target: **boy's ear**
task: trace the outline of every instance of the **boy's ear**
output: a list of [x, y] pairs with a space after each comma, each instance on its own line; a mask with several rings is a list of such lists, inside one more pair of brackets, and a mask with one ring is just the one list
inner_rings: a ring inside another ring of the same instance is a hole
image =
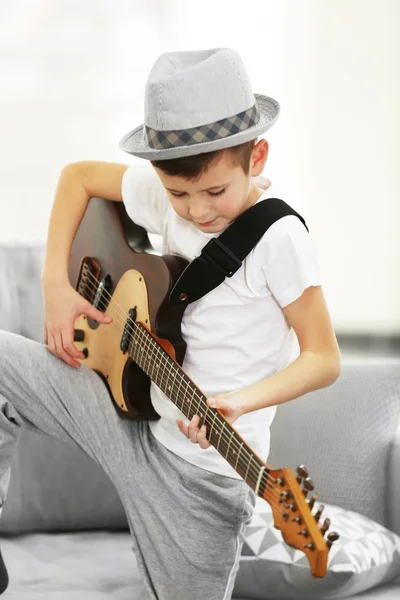
[[269, 148], [269, 145], [266, 139], [260, 139], [254, 147], [252, 153], [250, 161], [250, 173], [252, 177], [256, 177], [262, 173], [264, 169], [267, 160]]

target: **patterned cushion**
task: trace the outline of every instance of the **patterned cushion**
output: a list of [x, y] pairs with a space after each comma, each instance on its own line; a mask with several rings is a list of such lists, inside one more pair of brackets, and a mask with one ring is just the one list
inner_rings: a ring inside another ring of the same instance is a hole
[[275, 528], [271, 508], [267, 502], [257, 497], [252, 520], [246, 530], [241, 559], [233, 596], [267, 600], [309, 600], [313, 598], [328, 600], [348, 597], [389, 581], [400, 574], [400, 537], [376, 522], [358, 513], [325, 503], [320, 523], [328, 516], [331, 521], [328, 532], [336, 531], [341, 537], [333, 543], [328, 555], [327, 572], [323, 578], [314, 578], [311, 574], [307, 557], [304, 553], [291, 547], [285, 543], [280, 530]]

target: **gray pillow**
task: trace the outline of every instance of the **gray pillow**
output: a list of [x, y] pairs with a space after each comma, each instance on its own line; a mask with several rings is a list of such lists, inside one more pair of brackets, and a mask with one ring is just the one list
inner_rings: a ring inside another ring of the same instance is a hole
[[275, 528], [271, 507], [267, 502], [257, 497], [252, 519], [246, 530], [241, 559], [235, 583], [233, 598], [241, 597], [266, 600], [310, 600], [314, 598], [330, 600], [352, 596], [380, 584], [386, 583], [400, 574], [400, 537], [375, 521], [357, 513], [337, 506], [324, 503], [325, 508], [320, 523], [328, 516], [331, 522], [328, 532], [336, 531], [341, 537], [333, 543], [328, 555], [327, 571], [323, 578], [316, 578], [311, 575], [308, 559], [304, 553], [291, 547], [285, 543], [280, 530]]
[[80, 449], [51, 437], [23, 427], [18, 438], [12, 461], [10, 485], [0, 521], [0, 534], [18, 534], [36, 532], [53, 532], [101, 529], [113, 529], [128, 530], [128, 524], [125, 511], [116, 488], [102, 468]]

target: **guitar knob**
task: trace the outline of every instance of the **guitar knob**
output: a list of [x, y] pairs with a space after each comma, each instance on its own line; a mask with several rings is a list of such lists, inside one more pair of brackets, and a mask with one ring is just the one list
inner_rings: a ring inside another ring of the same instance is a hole
[[340, 537], [338, 533], [336, 532], [330, 532], [327, 537], [327, 542], [328, 550], [329, 550], [334, 542], [335, 541]]
[[308, 477], [303, 481], [303, 487], [302, 492], [303, 490], [304, 497], [307, 497], [308, 492], [313, 490], [314, 488], [314, 484], [312, 480]]
[[318, 510], [314, 516], [316, 522], [318, 522], [320, 518], [325, 507], [322, 503], [318, 509]]
[[316, 499], [317, 499], [318, 495], [318, 493], [314, 493], [308, 502], [308, 505], [310, 509], [311, 511], [313, 507]]
[[329, 527], [331, 522], [329, 518], [326, 518], [324, 521], [323, 525], [320, 529], [320, 530], [323, 536], [325, 534]]
[[74, 342], [83, 342], [84, 340], [85, 333], [84, 330], [74, 329]]
[[298, 474], [298, 476], [296, 478], [299, 484], [301, 481], [301, 479], [308, 477], [309, 474], [307, 468], [303, 465], [299, 465], [296, 470], [296, 471]]

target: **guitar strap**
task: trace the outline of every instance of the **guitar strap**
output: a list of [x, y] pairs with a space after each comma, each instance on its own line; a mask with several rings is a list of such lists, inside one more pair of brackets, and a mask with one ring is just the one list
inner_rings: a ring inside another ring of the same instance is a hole
[[203, 248], [200, 255], [187, 265], [171, 291], [169, 298], [171, 303], [177, 305], [186, 305], [200, 298], [221, 284], [226, 277], [231, 277], [239, 268], [246, 257], [273, 223], [285, 216], [294, 215], [298, 217], [309, 232], [305, 219], [280, 198], [268, 198], [257, 203], [243, 213], [226, 229], [217, 237], [211, 239]]

